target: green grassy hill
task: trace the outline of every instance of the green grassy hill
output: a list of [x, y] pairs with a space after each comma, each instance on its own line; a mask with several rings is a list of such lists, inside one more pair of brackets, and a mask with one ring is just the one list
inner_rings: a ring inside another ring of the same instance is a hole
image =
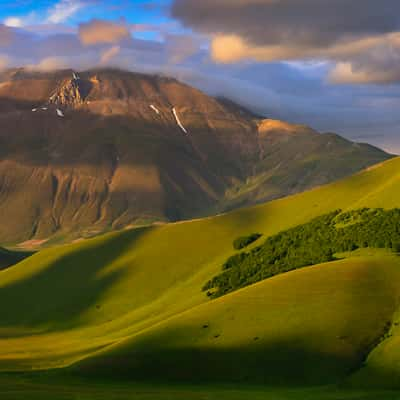
[[400, 374], [400, 330], [399, 326], [400, 322], [400, 311], [399, 308], [392, 319], [393, 323], [390, 330], [385, 336], [385, 340], [380, 343], [370, 354], [364, 366], [350, 378], [349, 383], [358, 387], [383, 387], [395, 389], [400, 389], [400, 382], [399, 378]]
[[400, 258], [381, 253], [298, 270], [259, 283], [210, 302], [201, 290], [203, 283], [218, 273], [222, 264], [233, 253], [232, 242], [237, 237], [260, 231], [265, 237], [305, 222], [316, 216], [338, 209], [356, 209], [366, 206], [391, 208], [400, 206], [400, 158], [396, 158], [345, 180], [304, 193], [250, 208], [211, 218], [119, 232], [94, 239], [43, 251], [0, 273], [0, 370], [7, 371], [45, 369], [68, 366], [80, 373], [108, 374], [112, 377], [123, 368], [125, 374], [132, 378], [160, 379], [168, 377], [174, 378], [224, 380], [253, 380], [259, 382], [277, 382], [278, 377], [285, 383], [319, 383], [334, 382], [359, 368], [370, 351], [384, 336], [396, 313], [400, 296]]
[[335, 382], [359, 367], [369, 352], [384, 334], [399, 303], [400, 287], [400, 259], [394, 256], [378, 256], [345, 260], [280, 275], [192, 309], [148, 329], [131, 338], [84, 361], [76, 367], [81, 372], [133, 378], [190, 381], [235, 381], [290, 385], [322, 384]]

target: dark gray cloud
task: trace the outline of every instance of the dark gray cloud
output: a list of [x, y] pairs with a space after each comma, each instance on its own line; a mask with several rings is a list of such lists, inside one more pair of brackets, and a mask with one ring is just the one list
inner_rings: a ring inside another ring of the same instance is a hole
[[247, 59], [258, 61], [324, 59], [336, 62], [337, 66], [331, 73], [331, 82], [356, 83], [385, 83], [400, 80], [398, 65], [400, 61], [400, 2], [396, 0], [228, 0], [175, 0], [172, 7], [172, 15], [180, 20], [185, 26], [212, 36], [211, 53], [215, 61], [229, 63]]
[[168, 54], [168, 58], [170, 63], [174, 64], [178, 64], [184, 62], [188, 58], [194, 55], [199, 52], [201, 45], [200, 41], [195, 38], [197, 37], [187, 35], [165, 34], [164, 37], [165, 44], [165, 48]]
[[260, 45], [293, 43], [309, 46], [329, 46], [344, 38], [368, 36], [399, 31], [400, 25], [400, 3], [396, 0], [287, 0], [175, 0], [172, 9], [172, 15], [180, 20], [187, 26], [206, 32], [233, 34], [238, 34], [252, 43]]

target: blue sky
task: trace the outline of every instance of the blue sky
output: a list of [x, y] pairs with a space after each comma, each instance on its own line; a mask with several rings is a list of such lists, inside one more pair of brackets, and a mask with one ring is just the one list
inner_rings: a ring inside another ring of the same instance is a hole
[[79, 6], [77, 11], [61, 22], [72, 26], [84, 21], [94, 18], [109, 20], [117, 20], [123, 18], [132, 23], [150, 23], [154, 24], [167, 22], [171, 19], [168, 16], [168, 8], [171, 2], [170, 0], [160, 0], [152, 1], [146, 0], [98, 1], [94, 0], [70, 1], [44, 0], [22, 0], [10, 1], [0, 0], [0, 20], [6, 21], [8, 18], [13, 17], [39, 22], [44, 20], [57, 6], [61, 6], [64, 2], [66, 8], [75, 6]]
[[369, 142], [400, 154], [400, 85], [400, 18], [400, 2], [394, 0], [354, 0], [350, 1], [338, 0], [281, 0], [277, 3], [266, 0], [46, 0], [0, 1], [0, 68], [23, 66], [42, 70], [69, 67], [80, 69], [101, 65], [108, 65], [145, 72], [172, 75], [213, 95], [224, 95], [272, 118], [279, 118], [310, 125], [322, 131], [335, 131], [351, 139]]

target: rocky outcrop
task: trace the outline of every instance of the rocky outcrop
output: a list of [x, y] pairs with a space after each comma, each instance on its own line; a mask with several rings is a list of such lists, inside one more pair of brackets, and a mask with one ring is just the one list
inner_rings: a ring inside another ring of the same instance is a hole
[[64, 107], [76, 107], [83, 104], [87, 95], [88, 95], [90, 89], [87, 88], [91, 85], [89, 83], [73, 77], [74, 78], [68, 79], [63, 81], [59, 87], [57, 88], [56, 92], [51, 95], [49, 99], [49, 103]]

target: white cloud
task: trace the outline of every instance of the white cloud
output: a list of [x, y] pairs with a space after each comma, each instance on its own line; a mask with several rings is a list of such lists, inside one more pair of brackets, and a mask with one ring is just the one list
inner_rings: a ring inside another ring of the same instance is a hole
[[9, 17], [5, 19], [3, 23], [7, 26], [10, 27], [18, 28], [23, 26], [23, 21], [21, 18], [15, 17]]
[[45, 10], [39, 11], [33, 11], [28, 14], [20, 16], [8, 16], [3, 21], [3, 25], [12, 28], [23, 28], [30, 31], [41, 30], [48, 31], [47, 34], [54, 30], [54, 26], [58, 24], [60, 29], [68, 29], [60, 24], [66, 21], [87, 5], [88, 1], [86, 0], [60, 0], [59, 2]]
[[75, 14], [86, 5], [83, 2], [78, 0], [62, 0], [53, 7], [53, 8], [49, 10], [47, 21], [51, 23], [58, 24], [64, 22]]

